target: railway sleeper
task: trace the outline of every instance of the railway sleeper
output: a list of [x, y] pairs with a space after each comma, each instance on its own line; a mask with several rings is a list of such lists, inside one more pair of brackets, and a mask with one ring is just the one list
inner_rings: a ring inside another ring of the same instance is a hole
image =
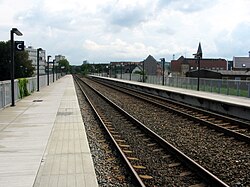
[[226, 126], [231, 124], [229, 123], [222, 123], [220, 124], [216, 124], [220, 126]]
[[238, 132], [240, 133], [241, 132], [246, 132], [248, 130], [246, 129], [234, 129], [231, 131]]
[[110, 133], [115, 134], [119, 134], [119, 132], [110, 130]]
[[153, 177], [148, 175], [139, 175], [140, 178], [145, 180], [152, 179], [153, 179]]
[[125, 148], [129, 148], [131, 146], [129, 145], [123, 144], [119, 144], [120, 147]]
[[208, 116], [202, 116], [198, 118], [202, 119], [208, 119], [210, 117]]
[[163, 158], [171, 158], [171, 155], [165, 155], [163, 156], [161, 157]]
[[192, 174], [194, 174], [190, 171], [187, 171], [180, 173], [180, 176], [183, 177], [188, 176]]
[[167, 166], [170, 168], [180, 166], [182, 164], [179, 162], [175, 163], [172, 163]]
[[156, 145], [156, 143], [151, 143], [146, 145], [149, 147], [151, 147]]
[[139, 161], [139, 159], [135, 157], [128, 157], [126, 158], [132, 161]]
[[124, 153], [128, 154], [132, 154], [134, 152], [130, 150], [123, 150]]
[[199, 184], [191, 185], [188, 187], [205, 187], [208, 186], [203, 183], [201, 183]]
[[231, 130], [240, 128], [237, 126], [223, 126], [223, 128], [226, 128]]
[[206, 116], [203, 114], [196, 114], [195, 117], [199, 117], [198, 118]]
[[154, 149], [153, 152], [157, 152], [162, 151], [164, 150], [161, 148], [157, 149]]
[[141, 165], [133, 165], [133, 168], [138, 169], [146, 169], [146, 167]]

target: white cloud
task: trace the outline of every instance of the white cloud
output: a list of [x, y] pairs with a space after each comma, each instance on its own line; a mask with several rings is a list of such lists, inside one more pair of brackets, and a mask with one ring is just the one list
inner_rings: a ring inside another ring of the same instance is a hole
[[148, 20], [152, 15], [154, 11], [154, 6], [151, 6], [153, 5], [146, 2], [142, 3], [140, 2], [142, 1], [116, 1], [118, 2], [107, 6], [103, 9], [104, 13], [107, 14], [109, 20], [107, 21], [112, 25], [116, 25], [122, 27], [129, 27], [127, 28], [135, 27], [144, 22]]
[[132, 43], [128, 43], [120, 39], [115, 39], [114, 41], [109, 44], [105, 44], [97, 43], [96, 41], [86, 40], [83, 45], [83, 49], [86, 50], [91, 53], [92, 52], [99, 52], [100, 56], [96, 56], [96, 61], [102, 61], [103, 58], [106, 62], [108, 60], [107, 57], [111, 56], [113, 57], [113, 61], [125, 60], [129, 61], [134, 60], [140, 61], [144, 58], [149, 54], [155, 53], [157, 49], [151, 46], [146, 46], [142, 43], [136, 43], [138, 42]]
[[177, 59], [179, 55], [185, 55], [190, 58], [197, 49], [198, 43], [201, 41], [204, 57], [218, 57], [230, 59], [234, 56], [246, 54], [249, 49], [250, 43], [248, 36], [250, 25], [249, 21], [250, 13], [249, 9], [250, 5], [250, 1], [244, 0], [202, 0], [198, 1], [174, 0], [93, 0], [89, 1], [75, 0], [70, 1], [62, 0], [40, 0], [36, 1], [28, 0], [19, 1], [9, 0], [1, 0], [0, 13], [1, 11], [0, 24], [0, 40], [5, 41], [9, 40], [9, 32], [12, 27], [17, 27], [25, 34], [17, 39], [24, 39], [26, 44], [46, 49], [48, 54], [61, 54], [66, 55], [70, 62], [74, 64], [80, 64], [84, 58], [91, 62], [122, 60], [142, 60], [150, 54], [157, 58], [164, 57], [169, 61], [174, 53]]

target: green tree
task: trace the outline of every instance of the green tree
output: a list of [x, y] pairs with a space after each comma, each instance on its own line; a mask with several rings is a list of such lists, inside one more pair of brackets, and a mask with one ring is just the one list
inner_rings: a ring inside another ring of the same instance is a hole
[[85, 60], [81, 66], [81, 73], [84, 75], [88, 75], [86, 74], [90, 73], [91, 69], [91, 65], [86, 61]]
[[70, 73], [70, 67], [69, 63], [67, 59], [62, 59], [64, 60], [60, 60], [58, 61], [58, 65], [59, 71], [61, 68], [62, 72], [68, 73], [69, 71]]
[[[32, 76], [34, 69], [34, 68], [32, 65], [32, 61], [28, 59], [28, 52], [26, 51], [15, 51], [14, 55], [15, 61], [14, 67], [15, 69], [15, 73], [14, 78], [27, 77], [28, 77]], [[6, 42], [2, 41], [0, 41], [0, 80], [10, 80], [10, 41]]]
[[80, 74], [81, 72], [81, 66], [71, 65], [70, 68], [70, 73], [73, 74]]
[[35, 68], [36, 67], [32, 66], [32, 61], [28, 59], [29, 57], [28, 52], [26, 51], [22, 51], [24, 52], [18, 52], [15, 57], [15, 77], [18, 78], [31, 77], [34, 73]]
[[3, 81], [1, 80], [6, 80], [10, 79], [10, 46], [9, 44], [11, 43], [5, 43], [7, 42], [0, 41], [0, 80]]

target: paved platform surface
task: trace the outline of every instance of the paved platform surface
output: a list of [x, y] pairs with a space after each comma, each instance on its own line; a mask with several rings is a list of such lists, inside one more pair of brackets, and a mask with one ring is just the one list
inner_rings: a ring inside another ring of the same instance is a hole
[[15, 107], [8, 107], [0, 111], [0, 186], [7, 187], [26, 187], [33, 186], [38, 187], [53, 186], [70, 186], [93, 187], [98, 186], [90, 151], [77, 99], [72, 76], [67, 75], [49, 86], [40, 89], [40, 92], [36, 92], [29, 96], [17, 102]]
[[[248, 107], [250, 107], [250, 98], [244, 97], [235, 96], [220, 94], [208, 92], [192, 90], [188, 89], [180, 88], [165, 86], [154, 84], [145, 83], [134, 81], [127, 80], [123, 80], [115, 78], [101, 77], [101, 78], [105, 79], [109, 79], [115, 81], [127, 83], [137, 85], [158, 89], [169, 91], [175, 93], [187, 95], [197, 97], [203, 98], [215, 101], [222, 102], [230, 104]], [[98, 77], [100, 76], [95, 76]]]

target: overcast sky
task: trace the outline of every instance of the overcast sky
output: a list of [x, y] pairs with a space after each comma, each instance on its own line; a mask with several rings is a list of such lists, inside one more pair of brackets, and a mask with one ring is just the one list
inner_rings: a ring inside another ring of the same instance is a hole
[[199, 41], [201, 44], [204, 58], [223, 58], [230, 60], [235, 56], [248, 56], [248, 51], [250, 51], [250, 0], [134, 0], [20, 0], [0, 0], [0, 41], [9, 41], [11, 28], [16, 27], [23, 33], [23, 37], [15, 36], [15, 40], [24, 40], [26, 46], [41, 47], [46, 50], [47, 55], [63, 54], [69, 60], [71, 64], [82, 64], [83, 59], [91, 62], [130, 61], [139, 61], [143, 60], [150, 54], [157, 59], [164, 57], [169, 62], [175, 54], [175, 59], [181, 56], [192, 57], [197, 50]]

